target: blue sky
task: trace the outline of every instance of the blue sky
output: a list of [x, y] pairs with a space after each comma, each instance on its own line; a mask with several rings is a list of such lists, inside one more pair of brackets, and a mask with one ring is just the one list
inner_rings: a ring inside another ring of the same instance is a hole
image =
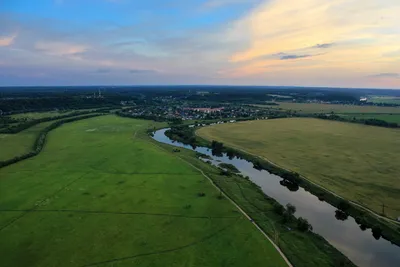
[[400, 1], [394, 0], [225, 0], [149, 0], [145, 1], [121, 0], [0, 0], [0, 86], [19, 85], [78, 85], [203, 84], [332, 86], [351, 87], [400, 88], [400, 5]]

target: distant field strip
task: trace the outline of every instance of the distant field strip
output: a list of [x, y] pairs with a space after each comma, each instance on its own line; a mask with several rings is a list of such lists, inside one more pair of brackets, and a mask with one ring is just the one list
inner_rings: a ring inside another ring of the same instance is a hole
[[[219, 193], [199, 171], [177, 159], [171, 152], [165, 151], [156, 146], [148, 138], [140, 138], [148, 128], [165, 126], [161, 123], [129, 119], [108, 115], [65, 124], [49, 132], [43, 151], [37, 156], [0, 169], [0, 250], [2, 254], [2, 266], [94, 266], [98, 265], [139, 266], [261, 266], [282, 267], [287, 265], [278, 252], [239, 210], [226, 199], [218, 199]], [[132, 134], [137, 131], [136, 139], [132, 140]]]
[[330, 112], [339, 113], [364, 113], [387, 114], [400, 114], [400, 107], [390, 107], [368, 106], [351, 105], [333, 104], [307, 103], [295, 103], [281, 102], [277, 102], [280, 106], [256, 105], [262, 107], [266, 107], [275, 109], [278, 108], [286, 110], [291, 110], [296, 111], [300, 113], [332, 113]]
[[301, 174], [318, 184], [344, 197], [367, 207], [378, 213], [382, 213], [382, 204], [386, 205], [385, 214], [392, 218], [400, 217], [400, 182], [399, 178], [400, 166], [400, 130], [395, 129], [389, 129], [346, 123], [314, 119], [295, 118], [261, 121], [255, 121], [206, 127], [197, 131], [200, 136], [207, 139], [220, 141], [229, 146], [243, 150], [270, 160], [278, 165]]

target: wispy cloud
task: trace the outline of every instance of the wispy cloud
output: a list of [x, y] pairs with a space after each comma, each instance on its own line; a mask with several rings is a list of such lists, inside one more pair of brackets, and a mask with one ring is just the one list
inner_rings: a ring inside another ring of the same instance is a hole
[[[284, 78], [286, 72], [291, 74], [292, 79], [302, 79], [306, 78], [315, 79], [316, 75], [327, 76], [333, 73], [344, 80], [349, 79], [353, 75], [353, 80], [369, 73], [388, 72], [398, 72], [400, 64], [400, 59], [395, 52], [400, 42], [400, 16], [400, 2], [396, 0], [352, 0], [350, 4], [347, 0], [269, 0], [258, 6], [247, 16], [237, 21], [229, 32], [236, 31], [236, 35], [246, 37], [249, 45], [245, 48], [232, 54], [230, 58], [231, 64], [236, 66], [231, 77], [265, 77], [265, 72], [273, 72], [277, 78], [280, 72]], [[277, 55], [280, 51], [285, 51], [285, 56], [273, 57], [267, 55]], [[325, 50], [317, 56], [314, 55], [317, 50]], [[308, 61], [293, 60], [307, 57]], [[392, 57], [382, 55], [391, 53]], [[282, 65], [276, 60], [281, 60]]]
[[369, 76], [369, 77], [382, 78], [400, 78], [400, 74], [398, 73], [377, 73], [379, 74], [374, 74]]
[[298, 59], [303, 58], [312, 57], [312, 55], [293, 55], [288, 54], [280, 56], [280, 60], [285, 60]]
[[263, 1], [261, 0], [207, 0], [204, 5], [204, 7], [209, 8], [217, 8], [229, 5], [241, 4], [245, 4], [258, 3]]
[[333, 44], [335, 43], [325, 43], [321, 44], [318, 44], [311, 47], [314, 48], [323, 48], [321, 49], [329, 48], [335, 45]]
[[98, 68], [95, 72], [99, 74], [106, 74], [111, 72], [111, 69], [101, 68], [99, 70]]
[[15, 33], [14, 35], [8, 36], [0, 36], [0, 47], [10, 46], [14, 41], [14, 40], [17, 36]]
[[[70, 0], [64, 0], [64, 6], [60, 6], [37, 3], [42, 12], [30, 11], [21, 20], [23, 11], [18, 8], [0, 15], [0, 57], [3, 70], [12, 68], [14, 73], [20, 68], [20, 76], [25, 75], [27, 69], [32, 72], [36, 69], [47, 75], [39, 77], [80, 77], [81, 81], [97, 83], [142, 82], [152, 83], [156, 80], [160, 83], [220, 83], [310, 85], [367, 86], [371, 84], [378, 88], [379, 84], [397, 87], [400, 81], [395, 74], [400, 73], [400, 15], [400, 1], [396, 0], [276, 0], [245, 0], [167, 1], [156, 0], [142, 1], [115, 0], [121, 4], [106, 3], [114, 0], [99, 0], [99, 5], [91, 5], [82, 0], [82, 5], [70, 5]], [[55, 17], [62, 7], [63, 13]], [[92, 75], [101, 72], [105, 75]]]
[[130, 69], [129, 72], [131, 74], [148, 74], [157, 73], [157, 71], [148, 69]]
[[89, 48], [84, 45], [74, 44], [70, 43], [47, 41], [40, 41], [35, 44], [35, 49], [38, 51], [43, 52], [50, 55], [59, 55], [57, 56], [73, 55], [81, 53], [87, 50]]

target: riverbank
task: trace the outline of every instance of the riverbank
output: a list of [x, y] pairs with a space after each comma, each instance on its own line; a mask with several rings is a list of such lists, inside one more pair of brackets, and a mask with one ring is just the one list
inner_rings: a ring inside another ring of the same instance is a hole
[[[307, 156], [302, 152], [299, 160], [295, 161], [293, 159], [296, 155], [289, 151], [287, 156], [285, 149], [276, 151], [270, 145], [268, 148], [269, 153], [275, 152], [279, 154], [278, 158], [282, 158], [279, 165], [270, 161], [261, 155], [255, 154], [253, 150], [260, 152], [263, 148], [261, 141], [257, 139], [250, 143], [250, 139], [246, 145], [250, 145], [257, 141], [258, 147], [251, 146], [253, 153], [243, 149], [243, 146], [238, 147], [235, 142], [240, 142], [240, 144], [244, 144], [245, 136], [249, 136], [249, 132], [250, 128], [240, 128], [247, 132], [242, 139], [238, 136], [232, 137], [228, 143], [228, 147], [224, 147], [223, 151], [239, 156], [253, 163], [256, 168], [266, 170], [302, 187], [323, 201], [325, 201], [337, 208], [347, 215], [351, 215], [360, 226], [360, 228], [364, 230], [368, 228], [372, 228], [375, 237], [378, 238], [381, 236], [395, 244], [400, 246], [400, 233], [399, 229], [400, 225], [395, 221], [375, 213], [359, 204], [354, 202], [348, 201], [344, 197], [337, 194], [311, 180], [306, 177], [287, 169], [286, 167], [283, 167], [281, 161], [287, 159], [290, 162], [285, 165], [292, 164], [297, 167], [296, 171], [302, 168], [298, 167], [300, 163], [304, 166], [307, 162]], [[198, 134], [196, 138], [202, 141], [198, 142], [203, 145], [210, 142], [214, 137], [214, 135], [208, 134], [204, 134], [206, 129], [219, 129], [219, 133], [234, 132], [238, 125], [224, 125], [219, 127], [203, 128], [201, 138]], [[309, 171], [323, 171], [328, 172], [328, 176], [324, 176], [326, 181], [326, 177], [330, 177], [331, 173], [336, 173], [333, 168], [332, 163], [325, 164], [327, 160], [321, 156], [316, 163], [314, 162], [310, 163], [314, 168]], [[291, 140], [294, 139], [294, 142], [292, 150], [297, 151], [307, 151], [306, 148], [297, 148], [296, 143], [300, 136], [289, 131], [289, 134], [284, 132], [277, 137], [284, 140], [286, 135], [288, 135], [287, 139]], [[276, 120], [269, 122], [259, 122], [264, 124], [275, 123], [286, 121], [299, 121], [307, 119], [284, 119], [286, 120]], [[358, 167], [353, 164], [347, 162], [348, 167], [344, 167], [343, 174], [347, 173], [354, 167]], [[360, 185], [352, 194], [356, 194], [360, 190], [365, 188]], [[269, 141], [273, 143], [279, 143], [279, 147], [283, 147], [282, 141], [277, 142]], [[325, 155], [329, 151], [325, 143], [324, 150]], [[215, 140], [224, 141], [220, 137], [216, 134]], [[326, 124], [326, 122], [313, 119], [308, 119], [318, 122]], [[347, 186], [345, 190], [350, 191], [351, 186]], [[373, 130], [386, 131], [375, 127]], [[324, 168], [318, 167], [319, 161]], [[275, 128], [269, 127], [270, 131], [274, 131]], [[253, 129], [256, 124], [250, 123]], [[331, 124], [343, 124], [338, 122], [335, 123], [331, 122]], [[338, 185], [340, 189], [344, 185]], [[376, 200], [368, 200], [368, 203]], [[305, 126], [298, 125], [300, 128]], [[365, 184], [369, 185], [368, 180]], [[202, 137], [209, 139], [207, 140], [203, 139]], [[289, 157], [290, 155], [292, 160], [290, 161]], [[361, 184], [362, 180], [357, 182]], [[356, 127], [352, 125], [348, 127]], [[317, 135], [314, 139], [318, 139]], [[363, 126], [364, 128], [370, 126]], [[314, 141], [318, 144], [318, 141]]]
[[[237, 175], [231, 172], [227, 175], [218, 168], [198, 159], [198, 153], [183, 149], [178, 152], [173, 152], [175, 148], [171, 145], [163, 144], [162, 145], [178, 156], [183, 158], [202, 170], [209, 176], [220, 189], [237, 203], [262, 229], [280, 248], [294, 266], [355, 266], [349, 259], [319, 235], [307, 230], [303, 231], [299, 230], [299, 220], [289, 216], [289, 220], [285, 220], [285, 209], [275, 200], [265, 195], [259, 186], [240, 175]], [[201, 143], [206, 142], [202, 139]]]

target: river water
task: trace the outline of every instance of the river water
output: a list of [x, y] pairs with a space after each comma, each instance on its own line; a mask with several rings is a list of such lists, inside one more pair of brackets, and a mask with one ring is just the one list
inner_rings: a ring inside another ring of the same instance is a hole
[[235, 158], [229, 159], [226, 154], [219, 156], [212, 155], [211, 149], [204, 147], [198, 147], [194, 149], [190, 146], [169, 139], [165, 134], [166, 128], [155, 132], [153, 137], [156, 141], [196, 151], [207, 155], [212, 158], [211, 162], [215, 165], [222, 163], [226, 163], [233, 164], [244, 176], [249, 176], [251, 181], [260, 186], [265, 194], [273, 198], [283, 205], [290, 203], [296, 206], [296, 216], [306, 218], [311, 223], [314, 232], [322, 236], [334, 246], [349, 258], [352, 262], [361, 267], [400, 267], [400, 247], [392, 244], [388, 241], [382, 238], [377, 240], [373, 237], [371, 229], [361, 230], [359, 226], [350, 215], [346, 221], [337, 220], [335, 217], [336, 208], [325, 202], [321, 201], [315, 196], [300, 187], [297, 191], [291, 191], [286, 187], [279, 183], [283, 179], [264, 170], [258, 170], [254, 168], [252, 163], [243, 159]]

